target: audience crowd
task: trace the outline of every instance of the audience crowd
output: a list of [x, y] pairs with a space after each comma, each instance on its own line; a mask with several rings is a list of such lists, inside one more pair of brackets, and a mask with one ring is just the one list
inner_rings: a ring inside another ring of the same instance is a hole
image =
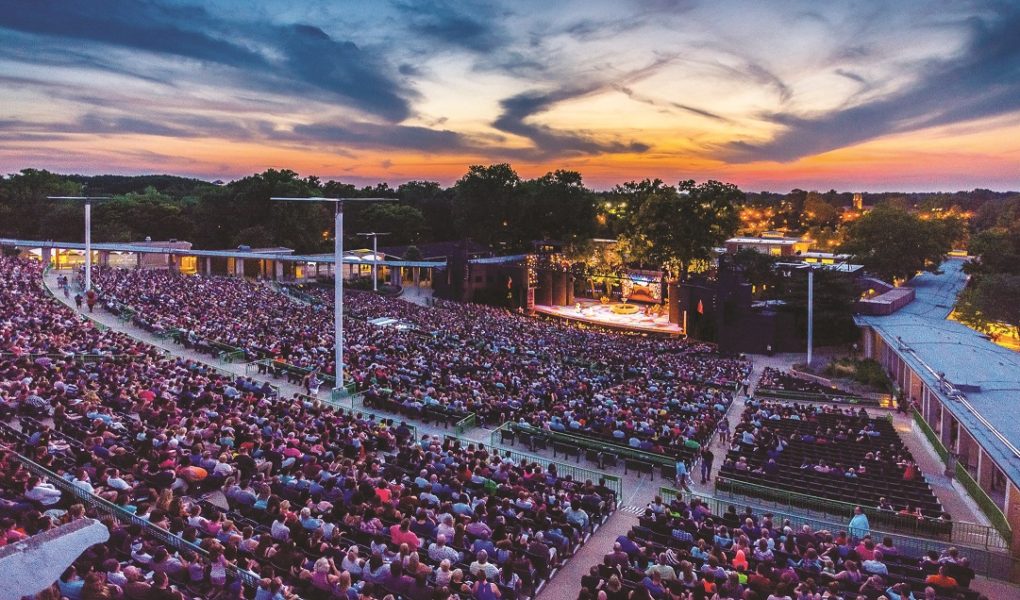
[[[0, 257], [0, 404], [5, 422], [0, 424], [0, 519], [4, 544], [89, 516], [100, 517], [111, 531], [110, 541], [88, 549], [41, 598], [240, 598], [244, 592], [242, 575], [257, 583], [246, 595], [261, 600], [288, 598], [381, 598], [393, 594], [408, 598], [504, 598], [534, 591], [616, 506], [616, 499], [603, 482], [576, 481], [549, 468], [426, 436], [416, 441], [407, 425], [323, 406], [308, 396], [280, 400], [271, 386], [216, 371], [198, 362], [172, 357], [123, 335], [90, 324], [44, 293], [38, 263]], [[176, 536], [174, 545], [151, 535], [157, 528]], [[85, 489], [89, 503], [67, 490]]]
[[[580, 433], [626, 435], [627, 442], [646, 448], [667, 447], [683, 438], [705, 439], [731, 400], [734, 387], [751, 371], [748, 361], [721, 357], [705, 344], [667, 339], [613, 334], [530, 318], [503, 309], [437, 300], [428, 307], [367, 293], [352, 292], [345, 297], [345, 356], [349, 376], [365, 394], [366, 405], [394, 409], [415, 417], [427, 417], [429, 410], [478, 415], [482, 424], [496, 424], [512, 419], [552, 425], [549, 415], [555, 415]], [[332, 375], [333, 314], [331, 290], [311, 287], [304, 292], [319, 301], [312, 304], [292, 300], [266, 284], [225, 277], [183, 276], [164, 271], [101, 269], [95, 279], [109, 308], [131, 307], [136, 323], [153, 331], [184, 330], [184, 338], [197, 345], [206, 340], [244, 349], [250, 358], [265, 358]], [[380, 317], [395, 319], [406, 327], [378, 326], [369, 322]]]
[[745, 410], [734, 430], [729, 450], [720, 472], [721, 478], [759, 485], [758, 491], [778, 490], [805, 493], [847, 503], [863, 503], [870, 509], [922, 519], [944, 520], [948, 518], [910, 453], [903, 444], [889, 420], [869, 417], [865, 410], [831, 405], [813, 405], [748, 399]]
[[731, 505], [723, 515], [713, 514], [706, 504], [695, 497], [688, 503], [678, 498], [667, 504], [659, 497], [647, 507], [639, 525], [616, 539], [610, 552], [582, 578], [578, 600], [916, 600], [957, 599], [976, 600], [983, 597], [968, 588], [975, 572], [956, 548], [914, 556], [898, 547], [890, 536], [879, 540], [866, 532], [814, 530], [807, 524], [797, 526], [789, 520], [781, 521], [770, 514], [756, 514], [749, 508], [740, 513]]
[[764, 367], [758, 385], [758, 389], [778, 390], [817, 394], [828, 394], [839, 393], [838, 389], [808, 379], [774, 367]]

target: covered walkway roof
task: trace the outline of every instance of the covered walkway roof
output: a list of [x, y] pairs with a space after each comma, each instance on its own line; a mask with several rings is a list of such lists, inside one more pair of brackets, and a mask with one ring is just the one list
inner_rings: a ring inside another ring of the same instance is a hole
[[916, 293], [915, 300], [895, 313], [884, 316], [857, 316], [857, 324], [874, 328], [929, 388], [945, 399], [944, 406], [965, 426], [1012, 481], [1020, 487], [1020, 357], [1020, 353], [998, 345], [980, 333], [958, 322], [947, 319], [967, 281], [967, 276], [963, 271], [964, 260], [950, 259], [941, 265], [939, 274], [925, 273], [916, 277], [908, 284]]
[[[333, 254], [300, 255], [273, 253], [265, 253], [237, 250], [205, 250], [183, 249], [126, 243], [92, 243], [92, 251], [103, 251], [139, 253], [168, 254], [186, 256], [233, 258], [237, 259], [272, 260], [287, 262], [298, 262], [332, 264], [336, 261]], [[85, 244], [77, 242], [46, 241], [0, 238], [0, 246], [15, 246], [23, 248], [51, 248], [85, 250]], [[448, 265], [444, 261], [413, 261], [388, 259], [378, 261], [377, 265], [399, 267], [444, 268]], [[367, 260], [354, 256], [344, 256], [343, 264], [374, 264], [371, 260]]]

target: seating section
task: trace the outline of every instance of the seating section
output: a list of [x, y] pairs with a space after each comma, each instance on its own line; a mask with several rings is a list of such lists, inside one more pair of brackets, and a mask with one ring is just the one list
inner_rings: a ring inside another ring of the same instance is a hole
[[[363, 597], [432, 597], [433, 591], [456, 590], [466, 597], [485, 578], [508, 598], [532, 595], [615, 508], [618, 499], [602, 482], [576, 481], [540, 464], [524, 463], [449, 439], [415, 438], [409, 425], [363, 413], [338, 410], [306, 396], [279, 399], [274, 388], [175, 356], [83, 320], [43, 291], [39, 264], [3, 256], [0, 260], [0, 421], [0, 517], [6, 527], [5, 541], [44, 531], [60, 522], [88, 516], [103, 516], [111, 530], [111, 541], [88, 550], [57, 585], [63, 595], [78, 596], [76, 589], [88, 585], [95, 595], [122, 593], [128, 598], [240, 596]], [[259, 589], [240, 585], [249, 572]], [[173, 588], [164, 594], [152, 586]]]
[[765, 367], [759, 380], [755, 395], [762, 398], [808, 402], [828, 402], [872, 406], [882, 405], [883, 400], [878, 397], [851, 393], [833, 386], [828, 386], [800, 375], [770, 367]]
[[[915, 520], [941, 520], [949, 518], [888, 419], [869, 417], [864, 410], [749, 400], [741, 421], [735, 428], [732, 443], [720, 472], [719, 486], [743, 483], [752, 484], [760, 488], [740, 488], [741, 492], [751, 495], [774, 490], [806, 494], [838, 502], [864, 506], [869, 515], [908, 516]], [[844, 506], [832, 505], [846, 516], [851, 512]]]
[[[430, 308], [367, 293], [351, 293], [345, 297], [345, 333], [348, 374], [365, 394], [366, 405], [418, 419], [452, 424], [474, 413], [482, 426], [522, 419], [533, 424], [550, 422], [549, 415], [574, 418], [583, 434], [627, 434], [623, 442], [650, 451], [670, 447], [682, 438], [703, 439], [730, 401], [732, 388], [751, 370], [748, 361], [720, 357], [707, 344], [606, 332], [534, 319], [491, 307], [436, 301]], [[241, 346], [250, 358], [267, 358], [261, 369], [295, 381], [309, 369], [326, 377], [332, 375], [332, 290], [310, 287], [303, 293], [317, 300], [313, 305], [294, 301], [268, 285], [227, 277], [181, 276], [166, 272], [102, 269], [96, 279], [105, 305], [116, 312], [128, 306], [137, 324], [154, 331], [182, 331], [181, 341], [198, 346], [213, 344], [211, 351]], [[383, 317], [396, 319], [408, 328], [377, 326], [368, 321]], [[673, 409], [681, 411], [679, 417], [663, 413]], [[211, 298], [211, 303], [195, 302], [194, 298]]]
[[815, 394], [832, 394], [836, 389], [773, 367], [764, 367], [758, 385], [758, 389], [782, 390]]
[[724, 515], [715, 515], [697, 498], [688, 504], [678, 498], [667, 504], [658, 499], [648, 506], [638, 525], [617, 539], [600, 564], [594, 565], [581, 581], [580, 598], [598, 598], [603, 591], [608, 600], [637, 597], [658, 599], [687, 597], [688, 592], [694, 599], [787, 598], [841, 598], [847, 600], [906, 597], [961, 600], [978, 598], [978, 594], [968, 588], [975, 574], [967, 559], [955, 549], [923, 556], [908, 556], [895, 547], [891, 539], [854, 538], [845, 531], [815, 531], [806, 525], [796, 529], [788, 523], [775, 522], [770, 514], [754, 513], [749, 507], [739, 514], [733, 506]]

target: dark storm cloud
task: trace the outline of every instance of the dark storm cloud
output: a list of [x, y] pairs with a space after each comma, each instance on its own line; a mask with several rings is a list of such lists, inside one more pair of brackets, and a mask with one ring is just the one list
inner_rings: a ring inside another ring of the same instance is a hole
[[563, 101], [585, 96], [600, 90], [602, 86], [588, 88], [564, 89], [547, 92], [525, 92], [503, 100], [500, 104], [503, 111], [493, 124], [496, 129], [529, 139], [535, 145], [532, 154], [536, 157], [546, 157], [647, 151], [650, 147], [642, 143], [600, 142], [582, 133], [559, 131], [546, 126], [527, 123], [527, 119], [546, 110]]
[[[69, 48], [64, 44], [43, 41], [38, 36], [2, 29], [3, 16], [0, 14], [0, 57], [41, 67], [60, 67], [95, 70], [164, 85], [172, 84], [151, 74], [120, 64], [113, 64], [83, 52]], [[25, 77], [25, 82], [35, 82]], [[37, 82], [40, 86], [45, 82]]]
[[722, 116], [704, 109], [681, 103], [680, 102], [659, 100], [636, 92], [631, 88], [624, 86], [619, 86], [618, 90], [633, 100], [659, 108], [669, 109], [673, 109], [703, 117], [713, 120], [723, 122], [729, 122], [729, 120]]
[[432, 40], [448, 46], [456, 46], [479, 53], [489, 53], [508, 43], [508, 34], [499, 24], [501, 15], [489, 5], [472, 3], [439, 1], [425, 2], [411, 1], [395, 3], [395, 7], [408, 19], [409, 29]]
[[297, 25], [289, 28], [281, 28], [280, 40], [286, 50], [284, 73], [293, 73], [306, 83], [350, 100], [355, 106], [393, 121], [400, 121], [411, 115], [407, 96], [414, 95], [408, 90], [401, 90], [400, 85], [383, 73], [378, 62], [370, 59], [352, 42], [335, 40], [317, 27], [306, 25]]
[[999, 12], [992, 18], [970, 18], [966, 23], [970, 35], [965, 50], [950, 59], [924, 61], [916, 67], [917, 79], [901, 90], [866, 103], [817, 116], [801, 116], [789, 113], [772, 114], [767, 118], [785, 127], [773, 140], [760, 143], [737, 141], [726, 146], [722, 157], [735, 163], [761, 160], [788, 161], [866, 141], [886, 134], [913, 131], [925, 128], [1002, 115], [1020, 109], [1020, 9], [998, 5]]
[[140, 135], [182, 138], [221, 137], [232, 139], [250, 139], [263, 130], [262, 123], [248, 123], [238, 120], [219, 119], [191, 114], [158, 114], [141, 117], [131, 115], [107, 113], [88, 113], [72, 121], [62, 122], [30, 122], [13, 119], [0, 121], [0, 132], [10, 137], [18, 135], [26, 137], [47, 135], [51, 134], [65, 138], [72, 134], [115, 135]]
[[326, 122], [295, 126], [291, 134], [274, 132], [277, 138], [300, 140], [313, 140], [319, 142], [364, 147], [391, 148], [396, 147], [430, 153], [464, 150], [471, 147], [462, 135], [452, 131], [431, 129], [425, 127], [393, 125], [382, 125], [370, 123], [352, 123], [338, 124]]
[[786, 83], [772, 71], [760, 64], [756, 63], [748, 63], [744, 68], [747, 75], [754, 81], [760, 84], [775, 88], [781, 102], [785, 102], [790, 99], [792, 92], [788, 84]]
[[370, 55], [349, 41], [336, 40], [317, 27], [309, 25], [255, 25], [218, 19], [199, 6], [175, 6], [126, 0], [106, 0], [100, 9], [88, 2], [61, 2], [54, 0], [39, 0], [26, 7], [11, 7], [9, 2], [0, 2], [0, 28], [31, 34], [145, 51], [160, 55], [189, 59], [236, 69], [245, 74], [243, 79], [249, 87], [278, 91], [289, 84], [297, 91], [309, 90], [393, 121], [404, 120], [410, 113], [408, 98], [414, 93], [397, 81], [382, 58]]
[[837, 75], [864, 85], [868, 85], [867, 80], [862, 76], [854, 72], [844, 69], [839, 68], [834, 71]]
[[505, 150], [503, 156], [511, 157], [520, 156], [527, 159], [538, 160], [556, 157], [592, 155], [614, 153], [644, 153], [651, 149], [650, 145], [640, 142], [601, 141], [586, 133], [559, 130], [543, 125], [528, 122], [532, 117], [547, 111], [560, 103], [626, 87], [653, 75], [678, 58], [677, 54], [661, 54], [648, 64], [617, 77], [612, 81], [565, 81], [561, 87], [548, 91], [527, 91], [502, 100], [500, 104], [502, 112], [491, 125], [497, 130], [529, 139], [534, 147], [530, 149]]
[[640, 16], [628, 19], [600, 20], [586, 18], [567, 25], [562, 32], [580, 41], [588, 42], [588, 41], [609, 39], [622, 33], [634, 30], [648, 23], [648, 16]]
[[85, 116], [73, 126], [66, 126], [60, 130], [65, 131], [71, 131], [81, 133], [104, 134], [135, 134], [174, 137], [192, 137], [196, 135], [191, 131], [168, 124], [147, 119], [120, 116], [116, 117], [105, 117], [98, 115], [91, 114]]
[[[87, 2], [65, 2], [58, 0], [39, 0], [20, 8], [9, 6], [0, 12], [0, 26], [17, 31], [104, 43], [124, 47], [238, 66], [255, 67], [266, 65], [261, 56], [235, 43], [217, 38], [198, 30], [198, 26], [210, 23], [211, 17], [200, 7], [186, 8], [122, 0], [106, 0], [101, 7]], [[3, 2], [8, 5], [19, 2]]]

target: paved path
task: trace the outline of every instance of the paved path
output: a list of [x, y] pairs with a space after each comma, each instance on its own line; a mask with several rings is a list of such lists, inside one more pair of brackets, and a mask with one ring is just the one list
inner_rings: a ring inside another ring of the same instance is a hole
[[559, 569], [556, 574], [543, 588], [535, 600], [572, 600], [577, 597], [582, 577], [587, 574], [591, 567], [601, 563], [605, 555], [611, 552], [616, 538], [627, 533], [633, 526], [638, 524], [638, 517], [623, 510], [617, 510], [591, 537], [574, 556]]
[[429, 299], [431, 299], [433, 295], [433, 289], [426, 287], [405, 286], [400, 294], [399, 299], [416, 304], [427, 306]]

